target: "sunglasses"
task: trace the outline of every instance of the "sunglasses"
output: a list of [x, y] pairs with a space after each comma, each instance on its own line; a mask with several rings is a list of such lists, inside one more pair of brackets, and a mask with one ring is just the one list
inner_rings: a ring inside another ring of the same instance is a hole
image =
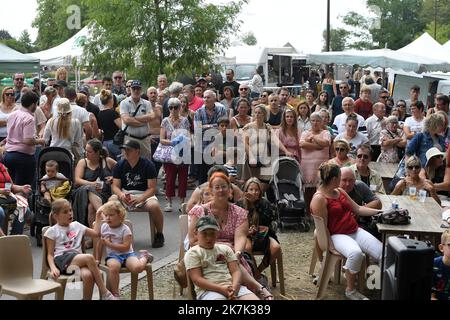
[[114, 79], [122, 79], [124, 77], [116, 76], [118, 77], [114, 77]]
[[415, 165], [417, 166], [408, 166], [407, 168], [410, 170], [417, 170], [421, 169], [421, 166]]
[[343, 87], [339, 87], [339, 89], [347, 89], [349, 88], [345, 86]]
[[346, 150], [347, 149], [343, 148], [336, 147], [335, 150], [337, 152], [345, 152]]
[[369, 159], [369, 155], [365, 154], [359, 154], [358, 153], [357, 158], [361, 159], [362, 157], [364, 160], [368, 160]]
[[127, 87], [126, 85], [126, 88], [130, 88], [132, 87], [128, 85]]
[[15, 96], [15, 93], [5, 93], [5, 96], [10, 96], [11, 97]]
[[403, 104], [399, 104], [396, 106], [400, 108], [401, 107], [405, 107], [407, 106]]
[[390, 97], [388, 96], [381, 96], [380, 98], [384, 99], [388, 99]]
[[238, 90], [242, 91], [246, 91], [249, 89], [247, 88], [241, 88]]
[[15, 78], [16, 81], [24, 81], [24, 78]]
[[179, 108], [179, 106], [169, 106], [169, 108], [168, 106], [169, 110], [178, 110]]

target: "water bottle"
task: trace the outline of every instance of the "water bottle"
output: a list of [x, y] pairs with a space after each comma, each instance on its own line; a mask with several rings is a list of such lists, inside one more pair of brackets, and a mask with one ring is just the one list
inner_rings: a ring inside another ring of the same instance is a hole
[[391, 204], [392, 209], [398, 209], [399, 207], [399, 205], [396, 199], [395, 198], [392, 202], [392, 206]]

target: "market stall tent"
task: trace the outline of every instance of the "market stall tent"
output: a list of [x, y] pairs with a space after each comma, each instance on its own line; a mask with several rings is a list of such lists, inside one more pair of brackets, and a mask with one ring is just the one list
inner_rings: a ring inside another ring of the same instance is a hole
[[18, 72], [31, 73], [39, 73], [40, 69], [40, 63], [39, 58], [31, 57], [27, 55], [21, 53], [1, 43], [0, 44], [0, 72], [5, 73], [14, 73]]
[[418, 38], [406, 46], [396, 51], [397, 52], [416, 55], [420, 56], [427, 57], [438, 60], [442, 60], [450, 63], [450, 53], [438, 42], [434, 39], [426, 32]]

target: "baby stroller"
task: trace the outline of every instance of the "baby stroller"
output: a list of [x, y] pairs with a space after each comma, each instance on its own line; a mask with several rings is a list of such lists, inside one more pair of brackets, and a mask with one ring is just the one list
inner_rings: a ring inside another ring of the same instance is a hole
[[[51, 210], [50, 207], [43, 205], [42, 200], [43, 200], [43, 196], [40, 191], [40, 179], [46, 174], [45, 165], [48, 160], [55, 160], [59, 166], [58, 172], [62, 173], [68, 180], [72, 187], [73, 181], [73, 173], [74, 167], [72, 154], [67, 149], [56, 147], [46, 147], [39, 152], [37, 163], [35, 193], [33, 197], [34, 213], [31, 224], [30, 232], [31, 236], [35, 236], [37, 241], [38, 246], [42, 246], [42, 228], [49, 225], [49, 215]], [[70, 201], [70, 193], [66, 198]]]
[[275, 171], [270, 183], [272, 187], [276, 202], [278, 221], [278, 225], [282, 231], [285, 224], [298, 224], [301, 232], [308, 232], [310, 229], [310, 223], [306, 215], [304, 196], [302, 186], [302, 181], [299, 163], [295, 159], [288, 157], [280, 157], [274, 164]]

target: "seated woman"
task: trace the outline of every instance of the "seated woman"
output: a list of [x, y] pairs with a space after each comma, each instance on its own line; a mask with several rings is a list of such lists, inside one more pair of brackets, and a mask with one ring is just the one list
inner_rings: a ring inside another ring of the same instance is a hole
[[423, 190], [427, 191], [427, 196], [430, 196], [440, 204], [441, 202], [432, 183], [430, 181], [420, 177], [421, 163], [420, 159], [416, 156], [410, 156], [406, 161], [406, 177], [401, 179], [396, 185], [394, 189], [391, 194], [394, 195], [410, 195], [410, 187], [414, 192], [414, 196], [418, 195], [419, 190]]
[[440, 152], [438, 148], [433, 147], [426, 152], [427, 161], [424, 168], [421, 169], [420, 175], [422, 178], [430, 180], [433, 184], [436, 190], [441, 190], [440, 186], [444, 181], [445, 172], [446, 164], [446, 153]]
[[[73, 199], [73, 205], [74, 219], [91, 227], [95, 219], [95, 214], [101, 205], [106, 202], [111, 195], [112, 171], [116, 161], [109, 157], [103, 148], [102, 143], [96, 139], [91, 139], [86, 146], [86, 158], [80, 160], [77, 164], [75, 171], [74, 182], [77, 189], [74, 194]], [[87, 210], [87, 217], [85, 216]]]
[[[0, 229], [6, 234], [8, 234], [8, 221], [6, 221], [6, 216], [14, 212], [18, 202], [16, 194], [24, 197], [25, 201], [31, 191], [31, 186], [29, 185], [20, 186], [14, 184], [5, 166], [0, 162]], [[25, 223], [25, 219], [31, 216], [31, 210], [26, 206], [18, 215], [14, 215], [14, 219], [12, 225], [11, 235], [17, 235], [22, 234]], [[11, 205], [11, 200], [15, 203]], [[12, 197], [16, 198], [15, 202]]]
[[264, 253], [264, 257], [257, 268], [257, 274], [254, 276], [259, 279], [263, 270], [264, 270], [273, 262], [278, 258], [281, 252], [281, 248], [276, 235], [276, 230], [273, 229], [272, 222], [277, 220], [274, 210], [269, 201], [263, 197], [261, 182], [256, 178], [250, 178], [243, 187], [244, 197], [235, 204], [249, 211], [248, 218], [250, 228], [246, 247], [246, 251], [250, 252], [261, 251]]
[[369, 166], [371, 159], [371, 149], [369, 145], [363, 143], [357, 150], [357, 159], [356, 163], [349, 167], [354, 171], [357, 180], [364, 182], [372, 191], [377, 192], [382, 194], [386, 194], [381, 176], [380, 174], [371, 168]]
[[241, 254], [244, 253], [249, 227], [247, 216], [248, 212], [234, 204], [230, 203], [228, 199], [231, 188], [231, 184], [228, 177], [224, 173], [216, 172], [209, 178], [209, 186], [212, 192], [213, 200], [205, 205], [196, 206], [188, 212], [191, 218], [188, 231], [190, 246], [192, 247], [198, 244], [198, 240], [195, 231], [195, 226], [199, 218], [205, 215], [210, 215], [215, 217], [219, 225], [220, 229], [218, 236], [217, 243], [225, 244], [233, 249], [239, 261], [241, 262], [240, 267], [242, 274], [241, 282], [250, 290], [266, 300], [272, 300], [273, 297], [265, 286], [261, 286], [243, 265], [247, 264]]
[[381, 152], [376, 162], [393, 163], [397, 163], [402, 159], [399, 156], [399, 152], [403, 151], [403, 154], [407, 143], [406, 138], [404, 131], [400, 129], [398, 125], [399, 123], [397, 117], [393, 116], [387, 117], [386, 125], [386, 129], [383, 129], [380, 134], [380, 138]]
[[331, 164], [335, 164], [339, 166], [340, 167], [348, 167], [355, 163], [356, 161], [348, 156], [348, 154], [350, 151], [350, 147], [347, 141], [343, 139], [336, 139], [333, 143], [334, 149], [336, 156], [328, 161]]
[[363, 252], [367, 254], [377, 261], [380, 261], [382, 254], [382, 243], [369, 233], [358, 226], [355, 216], [371, 216], [380, 212], [378, 210], [357, 205], [348, 195], [343, 189], [339, 188], [341, 177], [340, 168], [334, 164], [324, 163], [319, 170], [321, 183], [311, 202], [311, 210], [312, 214], [322, 217], [329, 232], [330, 238], [329, 250], [334, 253], [342, 255], [347, 258], [344, 267], [347, 284], [345, 292], [346, 297], [352, 300], [367, 300], [367, 298], [355, 289], [356, 276], [359, 272], [364, 258]]

